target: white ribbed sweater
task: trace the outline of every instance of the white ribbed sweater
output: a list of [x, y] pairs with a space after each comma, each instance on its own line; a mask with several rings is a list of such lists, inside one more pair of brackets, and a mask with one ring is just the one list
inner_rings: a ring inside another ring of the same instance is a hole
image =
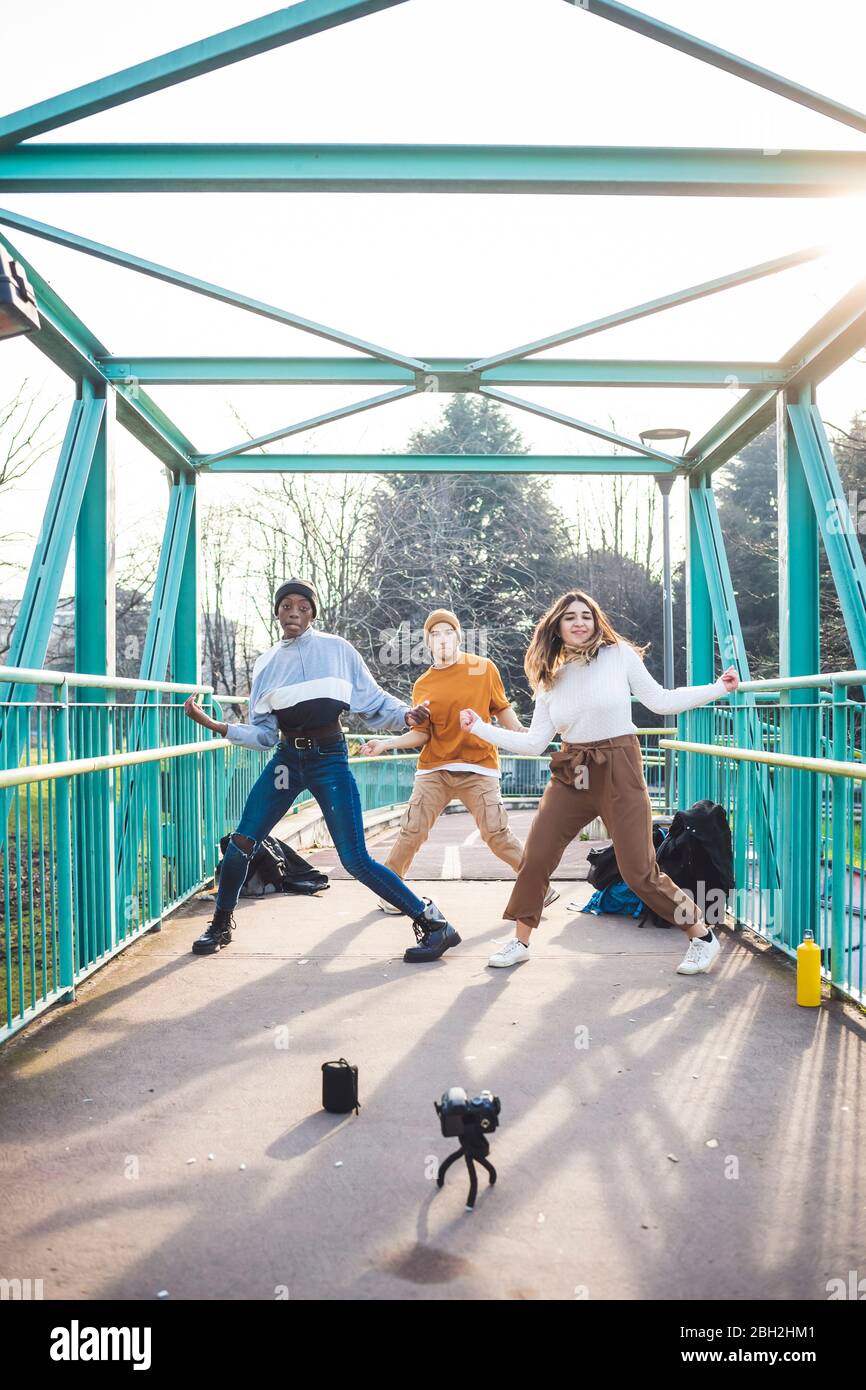
[[508, 752], [539, 756], [557, 736], [570, 743], [599, 740], [636, 732], [631, 717], [631, 694], [652, 711], [661, 714], [673, 714], [701, 706], [727, 693], [721, 678], [712, 684], [680, 687], [668, 690], [656, 682], [633, 647], [625, 643], [601, 647], [596, 658], [586, 665], [571, 661], [559, 669], [549, 690], [537, 692], [531, 725], [524, 731], [507, 730], [479, 719], [472, 725], [470, 732], [491, 742]]

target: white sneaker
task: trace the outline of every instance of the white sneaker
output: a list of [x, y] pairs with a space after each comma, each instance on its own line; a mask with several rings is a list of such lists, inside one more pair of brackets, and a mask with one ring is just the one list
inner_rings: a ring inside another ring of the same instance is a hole
[[557, 900], [561, 896], [558, 890], [551, 886], [543, 901], [543, 907], [547, 907]]
[[521, 963], [529, 959], [530, 949], [514, 936], [488, 959], [488, 966], [507, 968]]
[[675, 972], [686, 975], [692, 975], [709, 971], [720, 953], [720, 944], [714, 932], [709, 940], [703, 940], [695, 938], [691, 940], [685, 956]]
[[402, 915], [401, 909], [388, 902], [381, 898], [377, 899], [379, 907], [388, 914]]

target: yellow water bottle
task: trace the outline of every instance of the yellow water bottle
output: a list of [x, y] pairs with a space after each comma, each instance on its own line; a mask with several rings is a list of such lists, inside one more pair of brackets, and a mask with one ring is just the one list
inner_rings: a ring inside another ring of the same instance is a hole
[[802, 1006], [819, 1006], [821, 1002], [821, 952], [815, 941], [811, 929], [806, 929], [803, 940], [797, 948], [796, 989], [796, 1003]]

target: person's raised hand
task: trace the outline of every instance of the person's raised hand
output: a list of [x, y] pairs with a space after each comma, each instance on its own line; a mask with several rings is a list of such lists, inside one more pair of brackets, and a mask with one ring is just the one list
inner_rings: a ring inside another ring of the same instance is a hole
[[472, 708], [466, 708], [461, 710], [460, 719], [460, 725], [463, 730], [469, 730], [475, 722], [480, 717]]
[[421, 705], [411, 708], [406, 714], [405, 721], [409, 727], [417, 727], [429, 722], [429, 699], [424, 701]]
[[369, 740], [361, 745], [358, 750], [358, 755], [364, 757], [379, 756], [387, 752], [390, 746], [386, 740]]
[[185, 714], [196, 723], [208, 728], [208, 723], [209, 717], [204, 709], [197, 703], [194, 694], [188, 697], [183, 706]]
[[725, 686], [726, 691], [729, 693], [736, 691], [740, 683], [739, 676], [734, 666], [730, 666], [722, 674], [721, 678]]

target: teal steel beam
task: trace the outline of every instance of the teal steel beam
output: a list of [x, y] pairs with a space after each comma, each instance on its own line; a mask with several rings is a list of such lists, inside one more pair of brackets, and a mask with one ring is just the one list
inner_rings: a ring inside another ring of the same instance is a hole
[[186, 490], [193, 493], [191, 503], [188, 508], [188, 521], [178, 584], [172, 638], [171, 673], [173, 682], [199, 684], [202, 678], [199, 621], [200, 609], [198, 575], [199, 541], [199, 521], [197, 491], [187, 483]]
[[[113, 448], [114, 394], [103, 382], [95, 387], [85, 382], [82, 388], [84, 396], [103, 403], [104, 408], [75, 531], [75, 671], [101, 675], [116, 675], [115, 660], [115, 492]], [[92, 693], [93, 700], [105, 700], [106, 691], [98, 690]]]
[[[195, 669], [194, 682], [199, 683], [199, 667], [197, 569], [198, 538], [195, 475], [182, 475], [172, 486], [139, 673], [142, 680], [165, 680], [170, 658], [173, 664], [172, 679], [178, 679], [174, 666], [179, 663], [185, 671]], [[144, 834], [139, 808], [146, 797], [150, 822], [148, 837], [155, 837], [159, 828], [152, 820], [160, 815], [160, 788], [151, 770], [132, 767], [124, 774], [122, 803], [118, 810], [118, 832], [115, 871], [118, 884], [130, 884], [137, 850]], [[134, 714], [127, 732], [127, 751], [140, 751], [153, 731], [159, 729], [158, 704], [155, 710], [146, 691], [136, 691]], [[184, 776], [176, 768], [168, 775], [173, 779]], [[144, 798], [138, 789], [143, 778]], [[161, 862], [155, 872], [162, 873]]]
[[[750, 679], [748, 660], [713, 489], [708, 478], [690, 479], [688, 489], [689, 513], [689, 559], [690, 597], [697, 605], [692, 620], [691, 636], [698, 646], [690, 654], [690, 679], [699, 684], [702, 672], [709, 672], [703, 679], [711, 681], [714, 668], [712, 631], [714, 627], [723, 669], [733, 664], [742, 682]], [[747, 858], [750, 807], [756, 844], [759, 840], [765, 855], [762, 869], [772, 890], [778, 889], [779, 879], [776, 858], [775, 806], [773, 789], [766, 766], [749, 764], [738, 783], [734, 847], [737, 884], [743, 884]], [[762, 727], [753, 693], [732, 696], [734, 708], [734, 737], [739, 746], [765, 752]], [[686, 763], [695, 761], [687, 789], [688, 803], [711, 794], [711, 759], [702, 755], [691, 755]], [[700, 709], [687, 712], [683, 720], [687, 742], [714, 742], [711, 710]], [[712, 613], [712, 627], [708, 628], [708, 614]]]
[[[199, 517], [196, 493], [193, 499], [180, 574], [172, 636], [171, 673], [174, 681], [198, 684], [201, 680], [200, 599], [198, 581], [199, 551]], [[176, 803], [191, 807], [195, 825], [202, 825], [202, 834], [192, 838], [186, 852], [191, 862], [191, 872], [196, 880], [203, 878], [215, 848], [208, 832], [211, 823], [202, 806], [202, 782], [194, 758], [173, 759], [169, 767], [169, 776], [176, 788]], [[184, 719], [180, 740], [194, 742], [196, 737], [195, 725]]]
[[[117, 354], [99, 359], [98, 365], [110, 381], [130, 380], [146, 384], [199, 385], [384, 385], [410, 383], [416, 378], [411, 370], [373, 359], [345, 357], [297, 358], [275, 357], [136, 357]], [[747, 388], [760, 385], [775, 388], [783, 386], [790, 372], [772, 362], [639, 360], [631, 361], [616, 359], [578, 360], [549, 359], [518, 362], [484, 371], [476, 385], [528, 386], [663, 387], [714, 389]], [[422, 355], [431, 376], [452, 378], [478, 376], [466, 370], [468, 356], [444, 358]]]
[[697, 521], [697, 513], [690, 496], [690, 491], [694, 484], [689, 479], [686, 497], [686, 625], [687, 647], [687, 679], [689, 684], [708, 684], [715, 678], [715, 655], [713, 613]]
[[791, 149], [771, 153], [762, 149], [619, 146], [256, 144], [33, 144], [0, 151], [0, 194], [43, 193], [176, 192], [451, 193], [773, 197], [842, 196], [866, 189], [866, 151]]
[[[833, 496], [844, 499], [829, 447], [823, 459], [812, 421], [812, 388], [808, 385], [797, 392], [779, 394], [777, 428], [778, 474], [779, 676], [807, 675], [820, 671], [819, 525], [823, 528], [826, 519], [818, 508]], [[794, 950], [808, 928], [823, 949], [817, 878], [821, 856], [821, 780], [803, 771], [779, 768], [782, 854], [784, 858], [782, 940]], [[815, 690], [791, 689], [780, 692], [781, 752], [816, 758], [821, 754], [819, 706]], [[838, 563], [854, 561], [849, 549], [830, 547], [834, 558], [833, 575], [846, 599], [857, 594], [838, 573]], [[859, 598], [860, 615], [853, 636], [864, 654], [863, 591]], [[859, 575], [865, 578], [863, 561], [855, 538]]]
[[158, 569], [138, 678], [145, 680], [165, 680], [168, 667], [191, 535], [195, 535], [197, 489], [195, 475], [184, 475], [171, 488]]
[[303, 0], [299, 3], [205, 38], [25, 108], [0, 119], [0, 146], [7, 146], [127, 102], [362, 17], [396, 6], [406, 0]]
[[616, 312], [498, 354], [477, 360], [470, 364], [470, 370], [486, 372], [495, 367], [517, 362], [531, 355], [578, 340], [704, 297], [772, 275], [817, 258], [826, 253], [819, 247], [810, 247], [769, 261], [760, 263]]
[[[99, 442], [107, 404], [86, 385], [83, 396], [73, 404], [12, 635], [7, 664], [31, 670], [43, 669], [62, 583]], [[27, 718], [20, 718], [14, 706], [34, 701], [37, 687], [16, 682], [1, 682], [0, 687], [0, 767], [16, 767], [28, 733]], [[10, 802], [11, 788], [0, 793], [0, 824], [5, 824]]]
[[116, 416], [118, 422], [160, 460], [174, 470], [191, 471], [190, 454], [195, 452], [194, 447], [145, 393], [134, 386], [129, 390], [116, 381], [110, 383], [96, 360], [110, 355], [105, 347], [7, 238], [0, 234], [0, 244], [23, 265], [37, 298], [41, 324], [40, 329], [29, 336], [29, 341], [66, 374], [78, 382], [88, 382], [92, 386], [112, 385], [117, 389]]
[[[686, 583], [686, 646], [687, 680], [689, 684], [709, 684], [715, 678], [716, 670], [713, 611], [697, 522], [696, 510], [691, 501], [690, 492], [693, 485], [689, 480], [685, 496], [686, 506], [685, 528], [686, 540], [685, 577]], [[704, 755], [690, 754], [678, 758], [677, 785], [678, 805], [687, 806], [708, 796], [712, 789], [710, 783], [710, 759]], [[689, 711], [679, 716], [679, 736], [687, 741], [694, 741], [688, 735], [702, 731]], [[707, 723], [706, 717], [702, 717], [697, 723]]]
[[[82, 385], [82, 397], [103, 401], [104, 409], [75, 531], [74, 671], [106, 676], [115, 675], [115, 496], [113, 451], [114, 393], [104, 382], [93, 385], [86, 380]], [[75, 778], [70, 790], [79, 832], [74, 841], [75, 872], [73, 879], [76, 923], [84, 925], [99, 954], [112, 949], [117, 943], [117, 910], [119, 880], [113, 870], [115, 859], [115, 799], [112, 773], [105, 773], [96, 778]], [[114, 752], [113, 696], [105, 688], [75, 689], [76, 702], [87, 706], [76, 713], [76, 757], [96, 757]]]
[[566, 414], [499, 390], [483, 386], [478, 393], [502, 404], [511, 406], [625, 448], [632, 450], [649, 458], [666, 464], [671, 468], [679, 469], [681, 463], [680, 458], [629, 439], [616, 433], [575, 418]]
[[227, 449], [195, 459], [197, 466], [211, 465], [223, 459], [240, 457], [251, 450], [356, 414], [361, 413], [416, 394], [415, 386], [406, 386], [378, 396], [349, 404], [301, 421]]
[[[7, 659], [8, 665], [30, 669], [43, 668], [63, 577], [68, 561], [105, 415], [106, 401], [88, 388], [84, 397], [74, 402], [55, 471], [24, 592], [20, 605]], [[12, 682], [0, 685], [0, 701], [23, 698], [35, 699], [35, 688]]]
[[[783, 419], [780, 435], [786, 434], [789, 469], [796, 467], [797, 478], [808, 491], [809, 508], [802, 502], [787, 529], [791, 545], [795, 549], [785, 565], [788, 585], [803, 582], [805, 533], [815, 528], [815, 571], [817, 575], [817, 536], [819, 528], [857, 667], [866, 659], [866, 571], [856, 521], [851, 512], [818, 406], [808, 399], [808, 390], [803, 390], [804, 399], [792, 403], [790, 394], [786, 392], [787, 422]], [[814, 632], [807, 655], [819, 655], [817, 610], [806, 609], [802, 596], [792, 593], [786, 614], [793, 640], [806, 641], [804, 632]], [[789, 670], [780, 669], [780, 675], [807, 674], [802, 660]], [[812, 555], [809, 551], [808, 572], [812, 573]], [[818, 663], [811, 670], [821, 670]]]
[[822, 381], [866, 345], [866, 276], [860, 280], [815, 324], [782, 356], [781, 365], [790, 371], [786, 389], [793, 391], [803, 386], [814, 386]]
[[130, 388], [118, 382], [115, 386], [117, 395], [116, 408], [118, 422], [152, 454], [174, 473], [190, 474], [192, 470], [191, 458], [197, 451], [192, 443], [158, 405], [134, 384]]
[[121, 250], [0, 208], [0, 224], [24, 231], [45, 240], [159, 280], [163, 282], [276, 321], [392, 363], [418, 371], [427, 371], [426, 364], [417, 359], [406, 356], [302, 317], [289, 311]]
[[741, 680], [750, 681], [749, 667], [723, 538], [713, 491], [706, 479], [689, 487], [689, 497], [696, 536], [700, 549], [722, 666], [734, 665]]
[[697, 477], [709, 477], [715, 470], [737, 454], [748, 443], [773, 422], [777, 390], [756, 388], [749, 391], [732, 406], [701, 438], [686, 455], [690, 473]]
[[862, 132], [866, 132], [866, 115], [835, 100], [708, 42], [613, 0], [565, 0], [571, 6], [610, 21], [642, 36], [647, 37], [793, 101]]
[[[786, 373], [786, 390], [793, 392], [805, 385], [816, 384], [825, 379], [866, 344], [866, 277], [855, 285], [783, 355], [779, 364]], [[774, 421], [776, 392], [756, 388], [750, 391], [718, 422], [688, 450], [685, 457], [690, 472], [697, 476], [710, 473], [730, 459]]]
[[224, 457], [215, 463], [201, 465], [197, 471], [204, 473], [391, 473], [396, 472], [485, 474], [620, 474], [657, 476], [678, 471], [671, 466], [640, 455], [565, 455], [379, 454], [262, 454]]

